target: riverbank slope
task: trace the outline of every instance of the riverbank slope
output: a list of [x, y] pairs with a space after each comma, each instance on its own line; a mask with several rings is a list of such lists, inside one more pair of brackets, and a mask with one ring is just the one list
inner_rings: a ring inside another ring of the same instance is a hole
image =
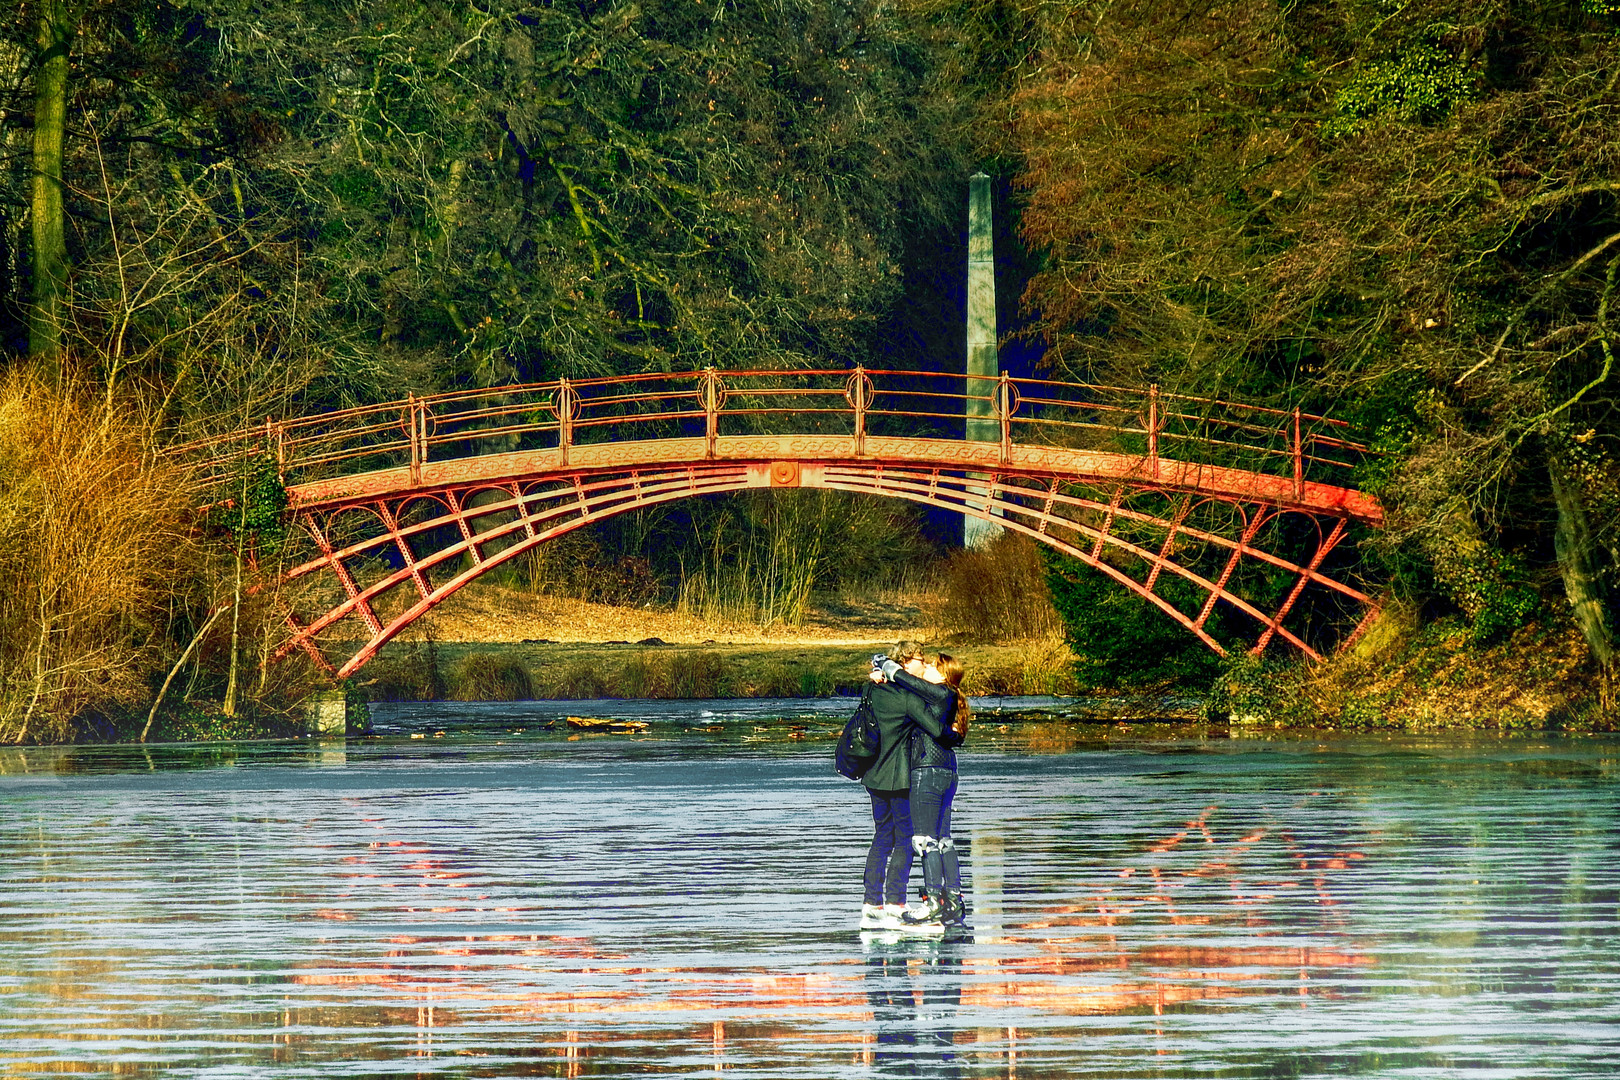
[[1218, 682], [1211, 697], [1211, 711], [1228, 717], [1234, 731], [1261, 728], [1326, 728], [1405, 731], [1541, 729], [1617, 730], [1612, 686], [1594, 666], [1579, 630], [1567, 622], [1550, 618], [1527, 624], [1502, 642], [1475, 642], [1467, 625], [1454, 617], [1423, 622], [1413, 610], [1393, 604], [1356, 647], [1316, 663], [1247, 659], [1233, 664]]
[[718, 622], [667, 610], [610, 606], [563, 598], [542, 597], [499, 586], [463, 590], [413, 629], [409, 638], [391, 643], [358, 677], [373, 700], [636, 697], [813, 697], [857, 692], [872, 656], [907, 638], [960, 654], [968, 665], [967, 688], [974, 695], [1074, 694], [1080, 690], [1072, 673], [1073, 656], [1060, 638], [990, 643], [942, 640], [925, 598], [911, 603], [889, 599], [855, 602], [824, 601], [798, 626]]

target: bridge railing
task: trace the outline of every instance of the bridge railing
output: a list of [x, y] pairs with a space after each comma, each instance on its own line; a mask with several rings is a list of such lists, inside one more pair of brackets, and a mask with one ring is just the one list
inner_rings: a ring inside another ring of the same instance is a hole
[[701, 439], [712, 456], [725, 436], [748, 434], [812, 434], [848, 437], [851, 455], [864, 455], [871, 437], [940, 438], [998, 443], [1005, 461], [1016, 444], [1107, 450], [1141, 456], [1151, 467], [1161, 458], [1238, 466], [1253, 471], [1342, 484], [1366, 447], [1350, 439], [1346, 422], [1304, 412], [1135, 388], [1073, 383], [1054, 380], [856, 368], [813, 371], [769, 370], [656, 373], [459, 390], [265, 424], [176, 448], [201, 466], [208, 481], [221, 482], [240, 474], [243, 461], [270, 455], [288, 486], [315, 479], [407, 467], [415, 480], [427, 463], [505, 452], [550, 451], [564, 465], [576, 446], [673, 438]]

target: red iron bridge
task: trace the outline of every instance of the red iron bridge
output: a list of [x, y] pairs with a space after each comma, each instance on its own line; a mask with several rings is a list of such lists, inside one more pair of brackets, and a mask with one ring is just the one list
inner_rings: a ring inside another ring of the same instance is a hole
[[1229, 649], [1210, 632], [1219, 606], [1222, 626], [1248, 626], [1249, 651], [1260, 653], [1278, 637], [1309, 656], [1357, 637], [1378, 610], [1370, 589], [1354, 577], [1352, 532], [1384, 522], [1380, 502], [1350, 485], [1353, 468], [1366, 452], [1339, 420], [1301, 412], [1131, 388], [1032, 379], [854, 368], [834, 371], [700, 371], [573, 380], [448, 392], [259, 426], [184, 447], [224, 493], [248, 461], [274, 455], [304, 547], [282, 578], [289, 633], [277, 656], [302, 649], [324, 670], [348, 677], [414, 621], [478, 576], [564, 533], [618, 514], [685, 498], [758, 489], [814, 488], [901, 499], [990, 520], [1076, 558], [1159, 608], [1219, 654]]

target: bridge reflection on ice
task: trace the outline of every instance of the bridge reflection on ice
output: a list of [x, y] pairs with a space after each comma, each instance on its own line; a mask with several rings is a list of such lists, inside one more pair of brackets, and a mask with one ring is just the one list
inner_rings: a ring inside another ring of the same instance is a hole
[[831, 776], [824, 743], [699, 749], [697, 741], [607, 737], [574, 743], [487, 729], [442, 740], [349, 740], [343, 748], [247, 746], [212, 761], [133, 750], [32, 752], [0, 778], [0, 1063], [6, 1074], [499, 1075], [636, 1075], [1030, 1077], [1250, 1075], [1605, 1076], [1620, 1066], [1620, 874], [1615, 745], [1490, 740], [1473, 746], [1380, 741], [1151, 743], [1040, 755], [980, 749], [966, 755], [960, 813], [976, 932], [944, 941], [854, 931], [865, 812], [858, 788]]

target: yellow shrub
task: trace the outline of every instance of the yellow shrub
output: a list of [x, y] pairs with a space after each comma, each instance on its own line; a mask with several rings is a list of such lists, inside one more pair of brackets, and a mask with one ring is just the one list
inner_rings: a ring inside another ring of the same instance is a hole
[[53, 740], [72, 737], [72, 720], [88, 708], [115, 701], [138, 701], [147, 694], [146, 676], [158, 665], [153, 618], [174, 592], [177, 572], [193, 547], [194, 497], [179, 466], [154, 455], [140, 425], [118, 407], [51, 387], [27, 373], [13, 373], [0, 382], [0, 741]]

